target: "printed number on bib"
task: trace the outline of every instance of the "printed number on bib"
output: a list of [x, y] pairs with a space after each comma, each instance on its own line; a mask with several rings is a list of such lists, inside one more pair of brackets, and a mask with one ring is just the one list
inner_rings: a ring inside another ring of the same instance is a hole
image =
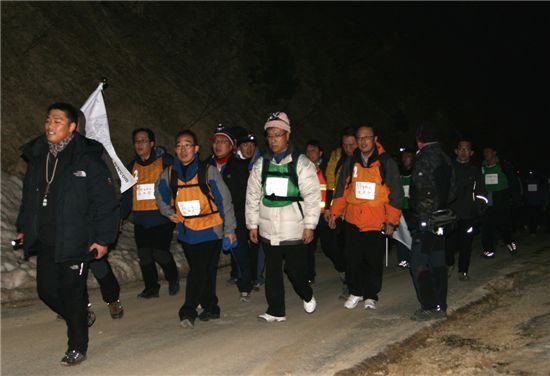
[[485, 177], [485, 184], [488, 185], [493, 185], [498, 184], [498, 174], [493, 174], [493, 173], [491, 174], [486, 174]]
[[136, 188], [136, 196], [137, 200], [150, 200], [155, 199], [154, 192], [154, 184], [138, 184]]
[[178, 206], [180, 211], [184, 217], [200, 215], [200, 204], [199, 200], [192, 200], [190, 201], [186, 201], [178, 202]]
[[371, 182], [356, 182], [355, 192], [356, 198], [362, 199], [373, 200], [374, 200], [375, 196], [375, 190], [376, 184]]
[[410, 186], [408, 185], [403, 185], [404, 195], [404, 197], [408, 198], [410, 197], [409, 193], [410, 189]]
[[286, 197], [288, 194], [288, 178], [268, 177], [266, 180], [266, 187], [265, 185], [266, 195], [271, 196], [273, 193], [275, 196]]

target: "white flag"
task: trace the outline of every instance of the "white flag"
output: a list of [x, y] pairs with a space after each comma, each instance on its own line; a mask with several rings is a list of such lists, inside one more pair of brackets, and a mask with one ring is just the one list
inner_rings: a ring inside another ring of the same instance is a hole
[[412, 249], [412, 238], [406, 222], [402, 214], [400, 218], [400, 223], [398, 227], [393, 233], [392, 237], [396, 240], [403, 244], [410, 250]]
[[86, 118], [86, 125], [85, 129], [86, 137], [93, 139], [101, 143], [111, 158], [121, 182], [120, 191], [124, 192], [135, 184], [136, 180], [130, 172], [126, 168], [117, 155], [111, 142], [106, 109], [102, 93], [103, 83], [100, 83], [98, 87], [89, 97], [81, 108]]

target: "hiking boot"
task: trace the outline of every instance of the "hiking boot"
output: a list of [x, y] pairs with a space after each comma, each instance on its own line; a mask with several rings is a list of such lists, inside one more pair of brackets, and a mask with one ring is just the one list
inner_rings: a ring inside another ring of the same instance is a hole
[[271, 322], [279, 322], [286, 321], [286, 317], [284, 316], [281, 317], [273, 316], [267, 313], [266, 313], [259, 315], [258, 318], [260, 321]]
[[241, 292], [240, 295], [240, 301], [243, 302], [249, 302], [250, 300], [250, 293], [248, 292]]
[[409, 262], [405, 260], [398, 262], [398, 267], [404, 269], [408, 269], [410, 266]]
[[198, 317], [200, 321], [208, 321], [212, 319], [219, 319], [220, 317], [220, 313], [212, 313], [205, 310], [204, 309]]
[[310, 314], [314, 312], [316, 308], [316, 301], [313, 295], [309, 302], [303, 301], [303, 306], [306, 313]]
[[373, 299], [366, 299], [364, 305], [365, 309], [376, 309], [376, 307], [377, 301]]
[[115, 301], [108, 304], [109, 309], [112, 319], [118, 319], [123, 317], [124, 311], [123, 307], [119, 299]]
[[180, 326], [184, 328], [194, 329], [194, 325], [195, 319], [191, 317], [183, 317], [180, 322]]
[[175, 295], [179, 292], [180, 288], [179, 280], [175, 280], [177, 281], [169, 282], [169, 284], [168, 291], [170, 296], [174, 296]]
[[426, 321], [433, 320], [446, 319], [447, 316], [445, 311], [440, 309], [425, 310], [421, 308], [414, 312], [414, 313], [410, 318], [411, 320], [416, 321]]
[[145, 288], [141, 293], [137, 295], [137, 298], [147, 299], [154, 298], [158, 298], [159, 296], [159, 291], [157, 290], [152, 290]]
[[95, 323], [96, 317], [95, 313], [91, 310], [91, 305], [89, 302], [87, 309], [87, 323], [88, 327], [90, 327]]
[[350, 294], [344, 305], [346, 309], [352, 309], [356, 307], [359, 302], [363, 300], [363, 297], [361, 296], [357, 296]]
[[65, 353], [64, 357], [60, 361], [62, 365], [70, 366], [72, 365], [76, 365], [80, 363], [86, 359], [86, 353], [75, 350], [70, 350]]
[[461, 281], [469, 281], [470, 279], [469, 275], [467, 275], [469, 274], [465, 272], [463, 273], [459, 273], [458, 280]]
[[494, 258], [496, 254], [495, 253], [494, 251], [484, 251], [481, 256], [481, 257], [489, 259], [492, 258]]
[[255, 291], [259, 291], [261, 286], [265, 283], [261, 281], [255, 281], [253, 284], [253, 290]]
[[513, 255], [517, 253], [517, 246], [515, 242], [512, 242], [506, 245], [511, 255]]

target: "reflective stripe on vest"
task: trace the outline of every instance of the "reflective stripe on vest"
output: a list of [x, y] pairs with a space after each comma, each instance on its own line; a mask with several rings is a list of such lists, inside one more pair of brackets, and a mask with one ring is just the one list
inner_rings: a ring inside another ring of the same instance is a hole
[[163, 170], [162, 158], [159, 158], [147, 166], [140, 165], [139, 163], [135, 162], [131, 170], [137, 182], [132, 188], [133, 190], [133, 202], [132, 211], [145, 211], [158, 210], [154, 194], [154, 185]]
[[223, 222], [215, 202], [203, 194], [198, 183], [198, 173], [191, 180], [187, 182], [178, 179], [178, 187], [175, 201], [176, 213], [178, 217], [184, 224], [184, 226], [193, 230], [202, 230], [214, 227], [222, 224]]
[[347, 195], [346, 200], [349, 204], [358, 205], [362, 205], [370, 207], [377, 207], [382, 206], [389, 201], [389, 190], [387, 186], [382, 184], [382, 179], [379, 167], [381, 161], [376, 161], [367, 168], [361, 166], [357, 161], [354, 165], [350, 183], [351, 193]]
[[321, 196], [320, 209], [321, 207], [321, 213], [325, 213], [326, 199], [327, 183], [324, 175], [320, 168], [317, 168], [317, 176], [319, 180], [320, 184]]
[[270, 162], [265, 183], [262, 189], [264, 196], [262, 202], [266, 207], [283, 207], [292, 204], [292, 202], [301, 201], [302, 199], [300, 195], [299, 189], [291, 180], [288, 171], [288, 164], [281, 164], [283, 165], [275, 164]]

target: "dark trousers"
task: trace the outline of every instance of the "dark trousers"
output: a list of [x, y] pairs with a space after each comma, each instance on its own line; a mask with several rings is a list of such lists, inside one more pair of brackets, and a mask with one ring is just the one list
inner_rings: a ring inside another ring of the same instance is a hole
[[428, 232], [413, 235], [413, 243], [411, 253], [411, 266], [410, 271], [418, 300], [423, 309], [430, 310], [435, 309], [438, 307], [443, 310], [447, 310], [447, 274], [445, 262], [445, 238]]
[[182, 243], [184, 252], [189, 266], [189, 270], [187, 278], [185, 300], [179, 311], [180, 320], [184, 318], [196, 318], [199, 303], [203, 309], [211, 313], [220, 313], [216, 291], [217, 262], [214, 261], [219, 259], [222, 244], [221, 240], [214, 240], [196, 244]]
[[113, 272], [110, 264], [108, 261], [108, 256], [104, 257], [94, 261], [89, 264], [89, 268], [92, 273], [96, 279], [99, 285], [103, 301], [106, 303], [110, 303], [114, 302], [119, 299], [120, 291], [120, 286], [116, 277]]
[[460, 219], [457, 223], [456, 227], [447, 237], [445, 246], [446, 248], [446, 265], [451, 266], [455, 264], [455, 253], [459, 253], [458, 262], [458, 273], [468, 273], [471, 256], [473, 239], [475, 234], [474, 225], [474, 221], [470, 219]]
[[267, 313], [271, 315], [281, 317], [286, 315], [285, 306], [285, 292], [283, 276], [283, 267], [295, 291], [302, 300], [306, 301], [310, 301], [313, 295], [312, 289], [308, 282], [307, 273], [307, 247], [305, 244], [273, 246], [265, 241], [261, 243], [265, 253], [265, 271], [266, 275], [265, 284], [265, 292], [268, 305]]
[[543, 206], [525, 206], [525, 210], [526, 218], [525, 222], [530, 234], [536, 234], [538, 228], [542, 225], [543, 219], [544, 210]]
[[342, 273], [346, 272], [345, 239], [343, 228], [343, 222], [341, 219], [337, 219], [336, 224], [337, 226], [335, 230], [329, 228], [323, 214], [321, 214], [315, 233], [314, 239], [308, 246], [309, 253], [308, 255], [309, 279], [312, 280], [316, 276], [315, 269], [315, 261], [313, 253], [316, 249], [318, 240], [320, 240], [321, 249], [325, 256], [330, 259], [337, 272]]
[[512, 242], [512, 233], [513, 229], [510, 208], [501, 204], [500, 206], [492, 206], [487, 208], [483, 221], [482, 228], [482, 246], [484, 251], [495, 251], [495, 245], [498, 235], [506, 245]]
[[365, 299], [371, 299], [378, 300], [378, 295], [382, 286], [383, 264], [386, 242], [386, 237], [379, 231], [372, 231], [360, 232], [357, 226], [344, 221], [346, 236], [346, 256], [348, 263], [348, 286], [350, 294], [357, 296], [361, 296]]
[[149, 228], [137, 224], [134, 225], [134, 235], [137, 247], [139, 262], [146, 290], [158, 291], [160, 287], [158, 280], [158, 275], [155, 262], [159, 264], [162, 269], [167, 281], [171, 282], [175, 282], [179, 279], [177, 267], [170, 251], [170, 246], [173, 234], [174, 225], [173, 222]]
[[251, 260], [248, 239], [248, 230], [243, 226], [237, 228], [235, 232], [237, 237], [238, 245], [237, 247], [231, 250], [231, 257], [235, 265], [235, 278], [237, 278], [237, 285], [240, 292], [250, 292], [252, 288], [251, 279]]
[[75, 350], [86, 353], [88, 346], [87, 306], [88, 302], [86, 286], [88, 268], [88, 263], [72, 262], [55, 263], [53, 256], [54, 252], [53, 247], [41, 245], [37, 260], [37, 287], [38, 295], [43, 302], [51, 309], [66, 320], [68, 341], [68, 350]]

